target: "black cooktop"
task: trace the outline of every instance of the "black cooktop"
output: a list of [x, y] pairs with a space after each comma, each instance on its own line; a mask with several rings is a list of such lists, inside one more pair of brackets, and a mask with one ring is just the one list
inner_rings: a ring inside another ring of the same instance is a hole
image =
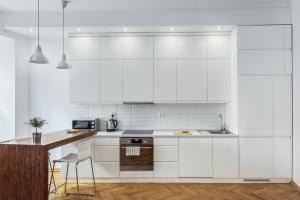
[[143, 134], [148, 135], [152, 135], [153, 134], [153, 130], [126, 130], [121, 134], [125, 135], [129, 135], [128, 134], [132, 135], [136, 134], [140, 134], [145, 135]]

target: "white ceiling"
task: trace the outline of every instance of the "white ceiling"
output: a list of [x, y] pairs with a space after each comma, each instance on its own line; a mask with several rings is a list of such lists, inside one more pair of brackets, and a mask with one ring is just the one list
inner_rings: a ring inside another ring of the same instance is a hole
[[[70, 0], [73, 2], [68, 6], [68, 10], [73, 11], [100, 11], [123, 10], [190, 10], [208, 9], [231, 8], [255, 8], [278, 7], [288, 7], [290, 4], [290, 0]], [[37, 4], [37, 0], [0, 0], [0, 10], [5, 11], [32, 11], [36, 10]], [[46, 11], [57, 11], [61, 10], [61, 0], [40, 0], [40, 6], [41, 10]]]

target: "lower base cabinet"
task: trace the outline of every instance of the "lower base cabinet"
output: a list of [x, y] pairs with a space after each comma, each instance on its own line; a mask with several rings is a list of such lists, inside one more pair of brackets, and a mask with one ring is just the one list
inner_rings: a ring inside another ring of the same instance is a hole
[[238, 138], [213, 138], [213, 177], [216, 178], [238, 178], [239, 174], [238, 165]]
[[274, 178], [292, 178], [292, 141], [290, 137], [277, 137], [279, 138], [274, 138]]
[[272, 178], [274, 173], [273, 168], [273, 138], [240, 138], [240, 177], [243, 178], [255, 179], [262, 178], [260, 179], [268, 178]]
[[178, 176], [178, 162], [154, 162], [154, 177], [157, 178], [177, 178]]
[[212, 138], [179, 138], [179, 177], [212, 177]]

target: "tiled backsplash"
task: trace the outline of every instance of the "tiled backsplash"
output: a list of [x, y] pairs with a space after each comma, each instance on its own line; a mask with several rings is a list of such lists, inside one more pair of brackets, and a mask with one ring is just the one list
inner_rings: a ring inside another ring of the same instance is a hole
[[117, 113], [117, 117], [119, 121], [119, 130], [128, 129], [153, 129], [157, 130], [162, 129], [162, 130], [179, 129], [220, 129], [220, 121], [218, 117], [219, 113], [222, 113], [224, 122], [226, 122], [226, 104], [148, 104], [140, 105], [136, 104], [130, 105], [112, 105], [101, 104], [97, 105], [75, 105], [74, 119], [88, 119], [101, 118], [102, 120], [106, 120], [110, 118], [112, 113]]

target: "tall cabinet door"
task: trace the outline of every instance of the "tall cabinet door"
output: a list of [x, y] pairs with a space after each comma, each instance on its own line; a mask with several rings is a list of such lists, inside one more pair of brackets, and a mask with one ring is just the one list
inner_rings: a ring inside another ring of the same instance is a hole
[[179, 177], [212, 177], [212, 138], [179, 138]]
[[207, 61], [203, 60], [178, 60], [177, 63], [177, 96], [178, 102], [192, 103], [196, 103], [207, 102]]
[[154, 63], [154, 101], [163, 103], [166, 102], [176, 102], [176, 98], [177, 94], [176, 89], [176, 77], [177, 73], [176, 64], [176, 60], [156, 60]]
[[122, 101], [122, 61], [120, 60], [102, 60], [101, 63], [100, 84], [100, 98], [101, 102], [106, 103], [121, 103]]
[[289, 76], [279, 76], [273, 78], [273, 91], [274, 113], [274, 135], [277, 136], [290, 136], [292, 133], [292, 84], [291, 77]]
[[100, 73], [100, 65], [98, 61], [86, 60], [73, 60], [72, 63], [72, 67], [69, 71], [69, 83], [70, 91], [69, 96], [70, 102], [79, 103], [99, 103], [100, 99], [100, 83], [99, 85], [100, 79], [99, 81]]
[[153, 102], [153, 61], [147, 60], [124, 60], [123, 63], [123, 101], [126, 102]]
[[273, 107], [272, 103], [273, 99], [272, 94], [272, 77], [264, 76], [239, 76], [239, 86], [238, 92], [239, 106], [239, 132], [241, 136], [273, 136]]

